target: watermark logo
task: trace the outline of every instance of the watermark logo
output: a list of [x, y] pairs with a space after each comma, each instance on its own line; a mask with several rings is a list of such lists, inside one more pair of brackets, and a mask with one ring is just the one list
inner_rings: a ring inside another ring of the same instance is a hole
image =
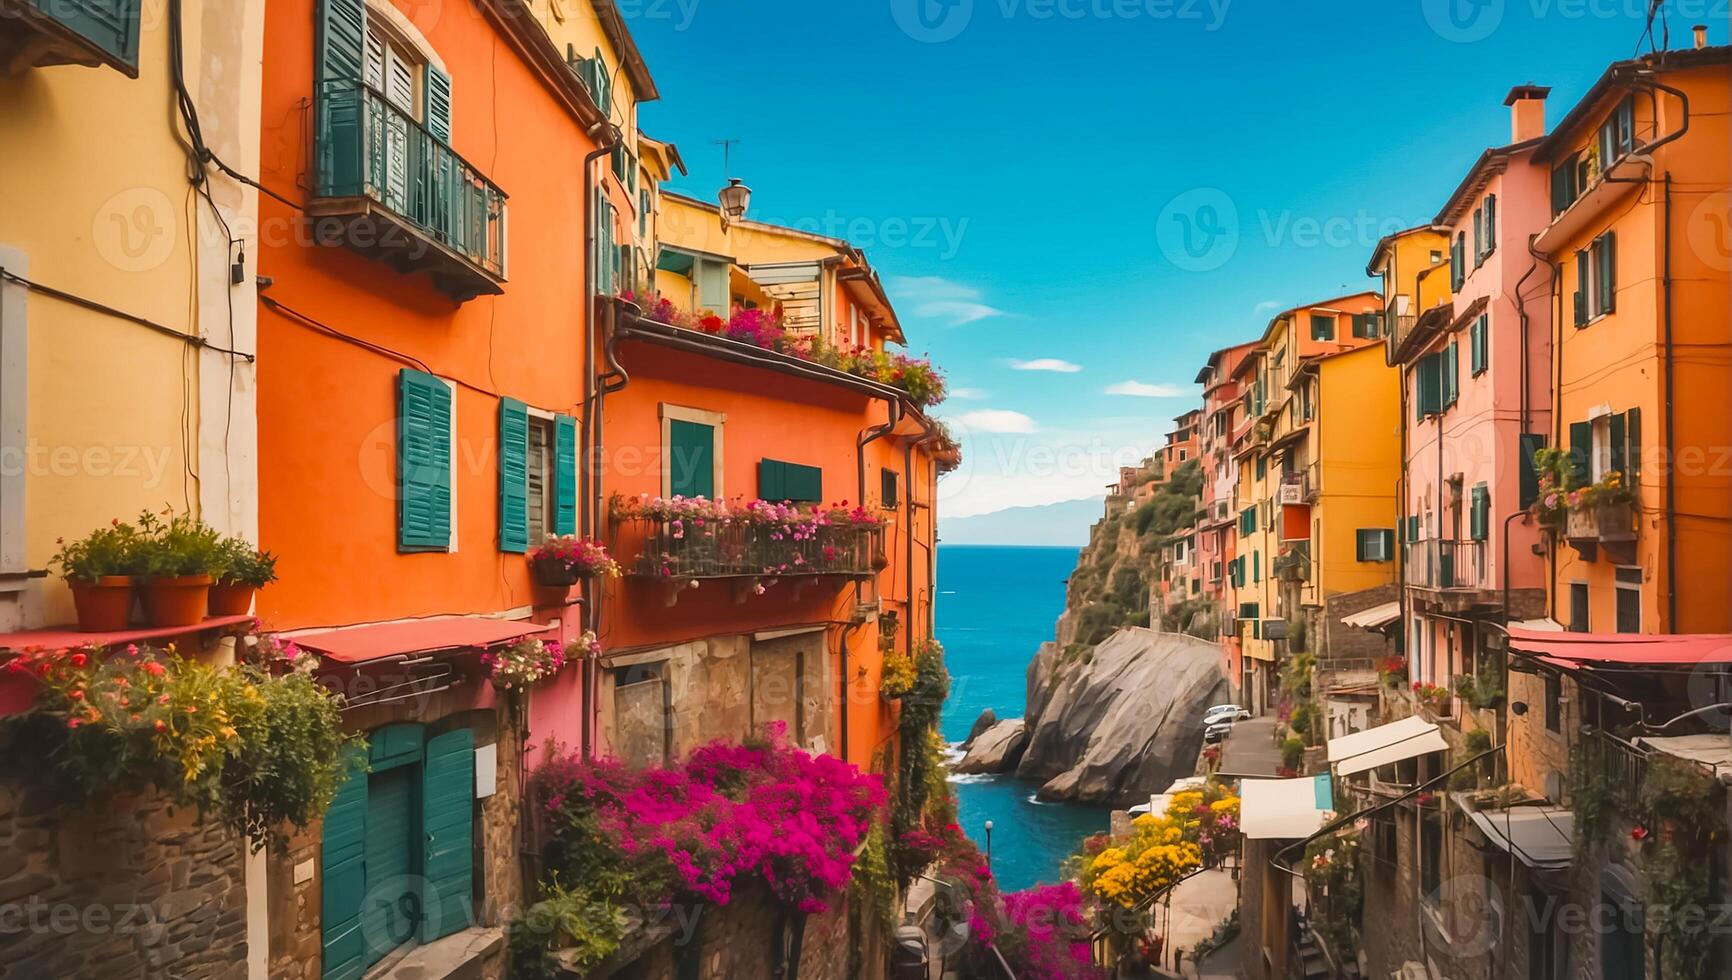
[[1216, 188], [1197, 188], [1182, 193], [1168, 202], [1158, 215], [1156, 230], [1157, 242], [1162, 253], [1175, 267], [1192, 272], [1211, 271], [1225, 265], [1237, 251], [1241, 230], [1237, 206], [1225, 192]]
[[1424, 16], [1434, 33], [1445, 40], [1457, 43], [1471, 43], [1484, 40], [1497, 30], [1503, 21], [1506, 0], [1420, 0]]
[[1685, 235], [1692, 250], [1705, 264], [1718, 271], [1732, 271], [1732, 192], [1717, 191], [1704, 198], [1691, 212], [1686, 222]]
[[970, 24], [974, 10], [974, 0], [891, 0], [892, 15], [900, 29], [913, 40], [929, 44], [946, 42], [959, 36]]
[[175, 240], [174, 204], [164, 192], [154, 187], [135, 187], [110, 196], [98, 209], [92, 221], [91, 238], [102, 258], [123, 272], [148, 272], [161, 266], [172, 254]]
[[1445, 880], [1427, 898], [1430, 925], [1435, 929], [1447, 954], [1458, 959], [1474, 958], [1484, 955], [1496, 947], [1502, 934], [1504, 913], [1498, 887], [1486, 878], [1475, 875], [1459, 875]]

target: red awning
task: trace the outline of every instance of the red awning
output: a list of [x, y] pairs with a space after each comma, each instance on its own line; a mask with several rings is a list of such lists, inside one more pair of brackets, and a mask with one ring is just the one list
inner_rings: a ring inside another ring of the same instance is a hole
[[359, 664], [393, 657], [418, 655], [447, 650], [491, 647], [552, 630], [552, 625], [477, 617], [450, 617], [446, 618], [375, 624], [320, 631], [288, 637], [300, 646], [342, 663]]
[[1603, 634], [1537, 631], [1512, 627], [1509, 631], [1509, 646], [1512, 651], [1536, 657], [1555, 666], [1571, 669], [1601, 665], [1694, 665], [1708, 663], [1732, 663], [1732, 634], [1643, 635], [1637, 634]]

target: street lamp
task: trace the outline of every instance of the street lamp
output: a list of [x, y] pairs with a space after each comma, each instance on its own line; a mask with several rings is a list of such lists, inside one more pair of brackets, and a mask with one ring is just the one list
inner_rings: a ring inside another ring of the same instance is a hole
[[738, 178], [730, 178], [728, 185], [721, 189], [718, 194], [722, 213], [725, 219], [730, 222], [737, 220], [743, 216], [748, 209], [752, 191]]
[[989, 870], [991, 866], [991, 855], [992, 851], [991, 838], [993, 827], [993, 821], [989, 819], [985, 821], [984, 826], [986, 837], [986, 859]]

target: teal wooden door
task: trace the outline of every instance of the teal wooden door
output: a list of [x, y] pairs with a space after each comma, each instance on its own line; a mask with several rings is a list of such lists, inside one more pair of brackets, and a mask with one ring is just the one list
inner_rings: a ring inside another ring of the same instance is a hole
[[391, 951], [417, 937], [423, 915], [418, 875], [420, 862], [418, 797], [420, 788], [420, 765], [406, 765], [374, 773], [369, 780], [365, 840], [367, 891], [361, 917], [362, 932], [367, 944], [366, 965], [371, 966]]
[[426, 912], [421, 933], [422, 942], [431, 941], [470, 927], [473, 858], [473, 829], [475, 788], [473, 731], [458, 729], [435, 737], [427, 741], [421, 788], [424, 804], [422, 854]]
[[363, 765], [356, 769], [335, 796], [325, 817], [321, 852], [322, 974], [326, 980], [358, 980], [368, 964], [360, 919], [365, 890], [365, 832], [368, 804], [369, 776]]

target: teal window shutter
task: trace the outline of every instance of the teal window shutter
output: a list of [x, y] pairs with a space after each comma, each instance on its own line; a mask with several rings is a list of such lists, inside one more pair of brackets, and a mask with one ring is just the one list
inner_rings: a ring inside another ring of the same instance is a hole
[[612, 77], [601, 49], [597, 46], [592, 63], [592, 67], [595, 83], [592, 93], [595, 97], [597, 106], [605, 117], [612, 119]]
[[1588, 422], [1576, 422], [1569, 425], [1569, 451], [1576, 479], [1581, 484], [1592, 482], [1592, 424]]
[[1258, 583], [1261, 581], [1261, 575], [1260, 552], [1253, 552], [1252, 557], [1252, 583]]
[[822, 472], [820, 468], [764, 458], [759, 464], [759, 497], [763, 499], [777, 502], [816, 503], [822, 501]]
[[1625, 451], [1625, 462], [1626, 468], [1624, 484], [1628, 487], [1636, 488], [1642, 465], [1641, 413], [1639, 408], [1631, 408], [1624, 415]]
[[1418, 541], [1421, 533], [1420, 517], [1416, 515], [1408, 517], [1408, 541]]
[[332, 196], [356, 196], [365, 193], [363, 130], [360, 85], [364, 74], [366, 25], [365, 0], [318, 0], [315, 109], [317, 126], [315, 175], [318, 192]]
[[469, 728], [459, 728], [427, 740], [422, 775], [422, 825], [425, 840], [422, 863], [425, 888], [421, 942], [429, 942], [470, 927], [471, 921], [474, 801], [475, 797], [474, 734]]
[[1596, 260], [1598, 302], [1597, 313], [1611, 313], [1615, 308], [1616, 279], [1615, 274], [1615, 233], [1607, 232], [1596, 241], [1593, 249]]
[[[35, 4], [44, 14], [93, 44], [136, 73], [138, 66], [140, 20], [140, 0], [36, 0]], [[9, 10], [4, 16], [14, 16]]]
[[1427, 416], [1439, 414], [1443, 408], [1442, 391], [1442, 358], [1440, 354], [1435, 353], [1426, 355], [1420, 359], [1414, 370], [1416, 393], [1416, 417], [1422, 419]]
[[1443, 408], [1454, 406], [1458, 399], [1458, 385], [1459, 371], [1457, 342], [1453, 341], [1445, 348], [1441, 363]]
[[404, 367], [399, 373], [397, 471], [398, 511], [398, 545], [400, 551], [443, 551], [450, 546], [452, 407], [452, 392], [445, 382], [432, 375]]
[[1589, 318], [1588, 304], [1589, 300], [1589, 271], [1590, 255], [1587, 250], [1579, 250], [1575, 254], [1577, 278], [1577, 286], [1573, 299], [1573, 317], [1575, 326], [1580, 327], [1587, 325]]
[[1609, 433], [1610, 469], [1623, 474], [1626, 465], [1625, 418], [1624, 414], [1614, 414], [1608, 419]]
[[760, 499], [777, 502], [788, 499], [786, 495], [785, 463], [766, 458], [760, 461], [758, 495]]
[[1490, 502], [1488, 484], [1481, 483], [1473, 487], [1470, 517], [1471, 538], [1476, 541], [1485, 541], [1489, 536], [1489, 510]]
[[698, 306], [703, 309], [714, 311], [725, 316], [729, 311], [730, 304], [729, 277], [728, 263], [715, 259], [699, 258], [696, 265], [698, 297]]
[[713, 498], [715, 454], [714, 445], [714, 428], [709, 425], [676, 419], [669, 421], [669, 440], [667, 465], [670, 476], [670, 495]]
[[528, 449], [528, 419], [526, 405], [509, 397], [500, 399], [498, 412], [499, 432], [498, 480], [499, 522], [499, 547], [502, 552], [521, 553], [528, 551], [527, 471]]
[[1472, 216], [1473, 220], [1473, 246], [1476, 269], [1485, 255], [1483, 221], [1483, 209], [1475, 209]]
[[576, 462], [577, 450], [576, 419], [565, 415], [557, 415], [555, 419], [554, 438], [554, 535], [574, 535], [577, 530], [577, 493]]
[[353, 753], [348, 778], [337, 791], [323, 820], [321, 852], [321, 912], [322, 977], [326, 980], [357, 980], [368, 966], [366, 943], [361, 926], [361, 910], [367, 890], [365, 868], [365, 836], [369, 777], [364, 753]]
[[1357, 529], [1355, 533], [1356, 553], [1356, 561], [1361, 562], [1369, 561], [1368, 533], [1365, 529]]
[[426, 128], [437, 139], [447, 144], [451, 142], [452, 131], [451, 122], [451, 78], [430, 63], [425, 69], [426, 101]]
[[1489, 316], [1482, 313], [1471, 327], [1470, 334], [1471, 341], [1472, 373], [1476, 376], [1485, 372], [1488, 368], [1489, 354]]
[[1395, 529], [1381, 529], [1377, 532], [1382, 546], [1382, 560], [1392, 560], [1396, 552], [1395, 547]]
[[1529, 507], [1539, 498], [1539, 479], [1535, 456], [1539, 450], [1545, 448], [1545, 438], [1542, 434], [1524, 433], [1519, 436], [1518, 453], [1520, 457], [1520, 506], [1524, 509]]
[[1496, 194], [1487, 194], [1484, 205], [1484, 242], [1485, 254], [1489, 256], [1495, 252], [1497, 240], [1496, 233]]

